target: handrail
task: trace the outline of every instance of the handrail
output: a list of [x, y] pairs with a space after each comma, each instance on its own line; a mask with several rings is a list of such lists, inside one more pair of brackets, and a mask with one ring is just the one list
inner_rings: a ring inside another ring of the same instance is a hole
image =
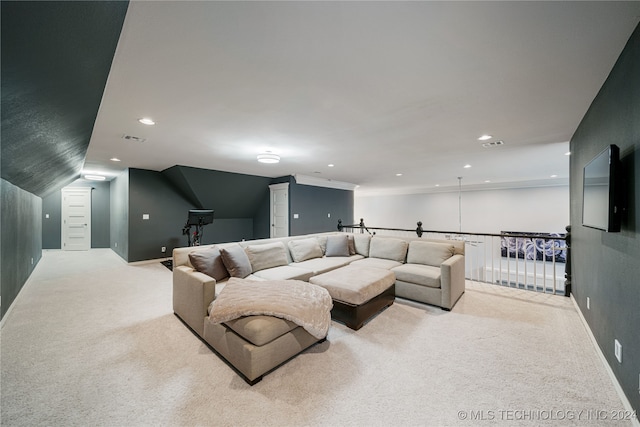
[[[479, 235], [493, 237], [504, 237], [527, 238], [543, 238], [546, 236], [540, 236], [540, 233], [513, 233], [509, 232], [496, 234], [497, 233], [484, 233], [476, 232], [456, 231], [424, 230], [422, 227], [422, 221], [417, 222], [418, 227], [415, 229], [385, 228], [386, 227], [366, 227], [362, 218], [359, 225], [343, 225], [342, 220], [338, 219], [338, 230], [342, 232], [344, 228], [365, 229], [366, 231], [373, 230], [399, 231], [404, 232], [415, 232], [420, 238], [423, 233], [453, 234], [454, 235]], [[553, 236], [553, 240], [567, 240], [566, 233], [565, 235], [558, 233], [558, 236]]]

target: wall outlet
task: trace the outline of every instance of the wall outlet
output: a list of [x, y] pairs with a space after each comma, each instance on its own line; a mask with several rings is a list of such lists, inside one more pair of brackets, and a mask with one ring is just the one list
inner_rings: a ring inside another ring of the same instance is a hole
[[34, 259], [32, 257], [31, 259], [31, 265], [35, 264], [34, 263]]
[[45, 214], [45, 218], [48, 219], [49, 219], [49, 214]]
[[586, 299], [586, 306], [589, 311], [590, 309], [590, 299], [588, 296]]
[[162, 247], [161, 248], [161, 252], [164, 253], [166, 252], [166, 247], [164, 246]]
[[616, 339], [614, 341], [614, 351], [616, 358], [620, 364], [621, 362], [622, 364], [622, 346], [620, 342]]
[[118, 243], [116, 241], [115, 243], [115, 247], [117, 248], [118, 247]]
[[294, 213], [293, 217], [294, 219], [298, 219], [299, 218], [299, 214], [295, 213]]
[[327, 215], [328, 218], [331, 218], [331, 214], [329, 212]]
[[149, 220], [149, 214], [143, 214], [142, 217], [143, 220]]

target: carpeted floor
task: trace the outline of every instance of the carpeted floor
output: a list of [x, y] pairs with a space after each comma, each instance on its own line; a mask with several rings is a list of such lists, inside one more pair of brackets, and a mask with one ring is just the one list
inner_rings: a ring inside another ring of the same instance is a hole
[[[468, 282], [466, 293], [451, 312], [401, 299], [357, 332], [333, 321], [327, 341], [309, 349], [250, 387], [172, 314], [171, 272], [159, 263], [129, 266], [109, 249], [84, 252], [47, 251], [15, 303], [1, 330], [1, 424], [9, 426], [204, 426], [322, 426], [579, 425], [603, 425], [596, 412], [624, 409], [569, 298]], [[608, 420], [606, 426], [632, 425]]]

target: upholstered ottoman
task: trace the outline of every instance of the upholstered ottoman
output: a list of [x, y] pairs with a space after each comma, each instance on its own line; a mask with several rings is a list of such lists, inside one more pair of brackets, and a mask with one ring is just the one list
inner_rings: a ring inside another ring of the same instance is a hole
[[256, 281], [231, 278], [215, 300], [209, 306], [209, 313], [204, 322], [204, 339], [220, 356], [239, 372], [248, 384], [252, 385], [261, 380], [262, 376], [312, 345], [325, 340], [331, 321], [330, 311], [332, 306], [332, 300], [327, 290], [302, 281], [292, 280]]
[[331, 317], [336, 320], [355, 330], [360, 329], [366, 321], [385, 308], [393, 304], [395, 297], [395, 274], [391, 271], [383, 269], [358, 267], [350, 265], [311, 277], [308, 282], [323, 287], [328, 291], [333, 300], [333, 308], [331, 312]]

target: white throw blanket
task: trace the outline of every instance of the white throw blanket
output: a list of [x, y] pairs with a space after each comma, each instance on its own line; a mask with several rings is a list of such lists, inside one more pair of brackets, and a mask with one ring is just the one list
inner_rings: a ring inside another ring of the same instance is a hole
[[315, 338], [322, 339], [327, 335], [331, 319], [330, 311], [333, 305], [331, 296], [326, 289], [303, 281], [292, 280], [255, 281], [236, 278], [230, 278], [224, 288], [210, 306], [209, 319], [215, 323], [222, 323], [245, 316], [258, 315], [265, 315], [279, 317], [293, 322], [302, 327]]

